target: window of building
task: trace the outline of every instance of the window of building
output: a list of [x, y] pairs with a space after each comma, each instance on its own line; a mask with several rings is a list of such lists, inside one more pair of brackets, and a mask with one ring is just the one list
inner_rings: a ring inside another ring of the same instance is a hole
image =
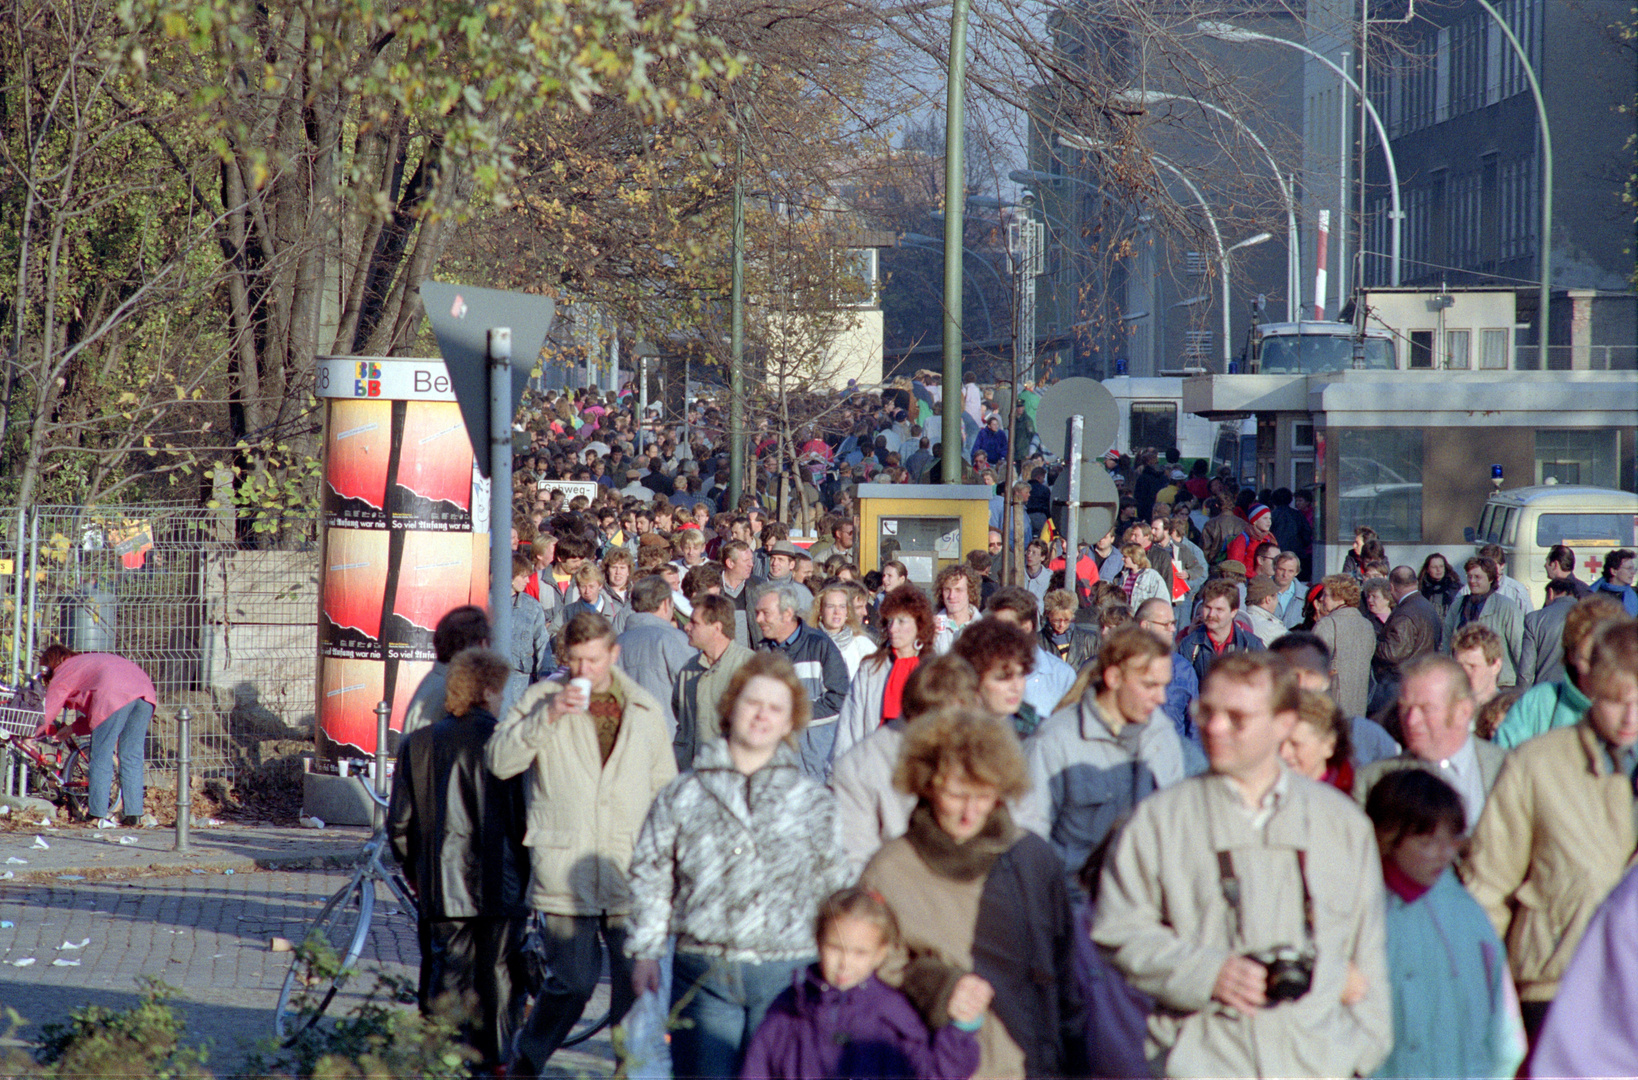
[[1213, 337], [1212, 330], [1190, 330], [1185, 332], [1184, 353], [1186, 359], [1193, 361], [1202, 361], [1210, 357]]
[[1446, 331], [1446, 339], [1447, 369], [1465, 370], [1471, 368], [1470, 353], [1470, 345], [1471, 331], [1464, 329]]
[[1481, 330], [1480, 366], [1484, 369], [1507, 369], [1508, 333], [1506, 329], [1487, 329]]
[[1130, 408], [1130, 446], [1134, 448], [1144, 447], [1163, 450], [1177, 446], [1178, 405], [1172, 402], [1141, 402], [1133, 401]]
[[1429, 369], [1433, 367], [1433, 346], [1434, 332], [1430, 330], [1414, 330], [1409, 333], [1410, 341], [1410, 357], [1409, 368], [1414, 369]]
[[839, 252], [836, 257], [838, 274], [836, 279], [834, 302], [840, 307], [874, 307], [879, 300], [879, 288], [880, 282], [878, 252], [876, 248], [850, 248]]
[[1616, 487], [1616, 430], [1573, 430], [1540, 430], [1535, 433], [1536, 483], [1544, 483], [1551, 480], [1561, 484], [1576, 484], [1604, 487]]
[[1351, 543], [1356, 526], [1371, 526], [1384, 543], [1422, 541], [1422, 492], [1423, 432], [1421, 428], [1393, 429], [1342, 429], [1335, 434], [1339, 464], [1338, 513], [1333, 538], [1337, 543]]

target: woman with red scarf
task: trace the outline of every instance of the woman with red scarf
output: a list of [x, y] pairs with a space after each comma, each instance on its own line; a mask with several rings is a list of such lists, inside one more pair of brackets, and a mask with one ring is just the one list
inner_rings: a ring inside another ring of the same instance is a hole
[[1299, 718], [1280, 750], [1281, 756], [1288, 767], [1309, 778], [1330, 784], [1346, 794], [1352, 794], [1354, 782], [1349, 722], [1333, 699], [1327, 694], [1305, 690], [1300, 693]]

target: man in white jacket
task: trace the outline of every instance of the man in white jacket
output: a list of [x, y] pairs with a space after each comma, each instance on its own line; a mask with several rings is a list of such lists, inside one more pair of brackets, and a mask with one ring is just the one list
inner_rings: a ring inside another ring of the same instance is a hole
[[603, 968], [597, 939], [605, 943], [611, 964], [611, 1022], [618, 1023], [632, 1004], [631, 967], [624, 946], [632, 900], [627, 875], [635, 840], [656, 793], [677, 774], [669, 728], [659, 703], [617, 665], [620, 649], [608, 620], [589, 612], [573, 616], [562, 633], [571, 681], [587, 680], [591, 690], [550, 680], [533, 685], [498, 726], [485, 747], [488, 769], [501, 779], [528, 774], [528, 819], [524, 843], [530, 853], [529, 907], [544, 915], [543, 935], [551, 976], [524, 1026], [513, 1076], [537, 1076], [581, 1015], [596, 988]]

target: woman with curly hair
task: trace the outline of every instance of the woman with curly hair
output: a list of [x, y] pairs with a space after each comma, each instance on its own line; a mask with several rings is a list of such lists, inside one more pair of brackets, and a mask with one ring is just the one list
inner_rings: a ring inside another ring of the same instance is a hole
[[1158, 597], [1170, 601], [1169, 590], [1159, 572], [1153, 569], [1142, 544], [1128, 543], [1122, 548], [1123, 568], [1118, 582], [1126, 598], [1127, 606], [1134, 611], [1147, 599]]
[[979, 1037], [981, 1077], [1085, 1076], [1084, 1007], [1073, 971], [1073, 921], [1062, 863], [1050, 843], [1014, 824], [1006, 804], [1026, 794], [1030, 784], [1021, 747], [1007, 723], [975, 710], [952, 708], [923, 717], [908, 729], [894, 778], [895, 788], [918, 799], [905, 834], [887, 843], [868, 864], [859, 883], [881, 894], [904, 928], [903, 956], [883, 969], [883, 978], [906, 993], [932, 1030], [942, 1027], [953, 1006], [988, 986], [995, 991]]

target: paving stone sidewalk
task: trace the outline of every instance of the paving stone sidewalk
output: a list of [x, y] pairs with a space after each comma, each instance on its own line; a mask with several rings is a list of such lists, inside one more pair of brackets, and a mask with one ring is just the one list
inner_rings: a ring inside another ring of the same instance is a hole
[[199, 871], [203, 873], [244, 872], [259, 870], [338, 868], [352, 865], [370, 830], [362, 828], [330, 827], [321, 830], [259, 825], [225, 825], [190, 830], [188, 851], [175, 851], [175, 830], [164, 828], [98, 830], [81, 825], [41, 823], [37, 814], [22, 814], [7, 822], [8, 831], [0, 832], [0, 883], [82, 877], [99, 879]]
[[[0, 882], [0, 925], [0, 957], [0, 1007], [14, 1007], [29, 1023], [13, 1037], [26, 1044], [38, 1037], [40, 1023], [65, 1019], [72, 1009], [89, 1004], [125, 1009], [139, 1000], [138, 977], [150, 975], [178, 989], [176, 1003], [191, 1040], [211, 1048], [207, 1068], [218, 1078], [246, 1076], [246, 1056], [271, 1034], [272, 1013], [291, 955], [269, 951], [271, 937], [299, 940], [325, 900], [347, 880], [347, 872], [328, 868], [351, 863], [367, 830], [215, 829], [195, 833], [193, 853], [170, 852], [171, 833], [160, 830], [112, 830], [102, 835], [67, 828], [0, 834], [0, 866], [16, 875]], [[361, 1000], [377, 970], [414, 980], [419, 961], [414, 923], [382, 891], [361, 965], [364, 971], [330, 1007], [337, 1016]], [[553, 1060], [554, 1073], [564, 1076], [608, 1076], [614, 1064], [606, 1034], [576, 1050], [562, 1052]], [[314, 869], [257, 870], [258, 866], [308, 866]], [[49, 848], [33, 847], [34, 835], [43, 836]], [[117, 844], [120, 835], [136, 836], [135, 844]], [[606, 986], [590, 1008], [606, 1002]], [[26, 858], [27, 864], [5, 864], [6, 858]]]

